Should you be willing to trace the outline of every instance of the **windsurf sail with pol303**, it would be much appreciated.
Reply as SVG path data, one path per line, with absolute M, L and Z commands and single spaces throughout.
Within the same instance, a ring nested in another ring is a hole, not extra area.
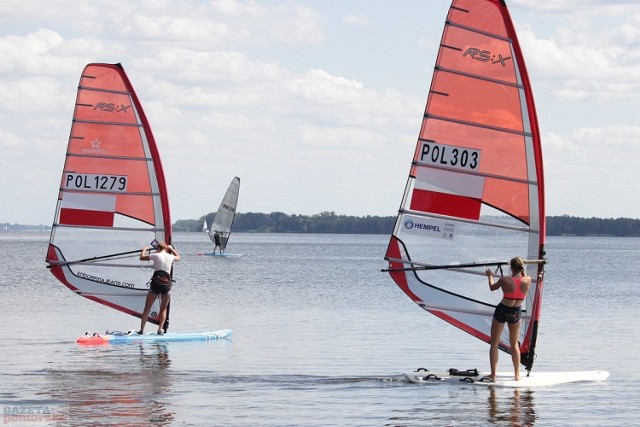
M 239 194 L 240 181 L 240 177 L 234 177 L 232 180 L 216 213 L 208 233 L 210 240 L 215 243 L 215 234 L 220 232 L 220 246 L 222 251 L 225 251 L 230 235 L 236 212 Z
M 171 242 L 172 233 L 168 197 L 159 154 L 151 129 L 140 102 L 121 64 L 107 64 L 91 63 L 84 68 L 80 80 L 50 239 L 46 258 L 47 266 L 60 282 L 79 295 L 112 308 L 137 317 L 141 316 L 153 269 L 149 262 L 138 260 L 142 246 L 152 246 L 160 241 Z M 157 324 L 158 302 L 151 309 L 149 321 Z
M 387 271 L 399 287 L 417 304 L 430 313 L 483 341 L 490 343 L 492 316 L 499 296 L 489 291 L 485 274 L 486 268 L 508 271 L 508 260 L 516 255 L 527 260 L 526 271 L 533 282 L 523 304 L 519 342 L 522 363 L 528 371 L 532 370 L 541 310 L 544 271 L 545 217 L 543 159 L 534 100 L 521 49 L 506 4 L 500 0 L 454 0 L 449 10 L 439 48 L 424 115 L 401 204 L 385 256 L 389 264 Z M 507 327 L 500 341 L 500 350 L 511 352 Z

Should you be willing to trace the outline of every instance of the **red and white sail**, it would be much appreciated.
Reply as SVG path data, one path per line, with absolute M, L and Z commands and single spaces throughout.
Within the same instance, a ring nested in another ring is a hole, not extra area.
M 85 68 L 80 79 L 58 199 L 46 260 L 51 271 L 58 280 L 79 295 L 140 318 L 149 287 L 148 282 L 154 270 L 148 261 L 139 261 L 139 253 L 143 246 L 151 246 L 155 241 L 171 241 L 171 223 L 167 193 L 160 157 L 150 127 L 134 89 L 120 64 L 89 64 Z M 152 308 L 150 321 L 155 322 L 157 304 Z
M 412 300 L 431 313 L 484 341 L 489 342 L 492 313 L 502 294 L 489 291 L 484 269 L 495 268 L 517 255 L 529 260 L 540 260 L 544 257 L 545 219 L 542 152 L 533 96 L 523 57 L 507 7 L 502 0 L 453 0 L 443 32 L 423 120 L 400 209 L 385 257 L 389 262 L 389 272 L 396 283 Z M 523 305 L 520 344 L 523 364 L 530 370 L 533 362 L 542 297 L 543 262 L 531 262 L 526 269 L 534 281 Z M 501 350 L 510 351 L 507 327 L 501 339 Z M 507 264 L 503 274 L 510 274 Z

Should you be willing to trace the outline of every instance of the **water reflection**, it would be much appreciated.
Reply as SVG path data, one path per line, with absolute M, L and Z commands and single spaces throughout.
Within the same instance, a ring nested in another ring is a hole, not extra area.
M 169 410 L 167 395 L 171 390 L 172 386 L 170 371 L 171 363 L 167 344 L 155 343 L 82 349 L 74 356 L 76 369 L 56 369 L 50 370 L 47 377 L 50 384 L 46 393 L 54 400 L 66 403 L 69 425 L 86 425 L 102 421 L 121 425 L 152 425 L 169 426 L 174 420 L 174 414 Z
M 515 427 L 530 427 L 534 425 L 537 418 L 534 407 L 533 391 L 529 389 L 522 390 L 514 388 L 511 395 L 504 395 L 504 389 L 499 391 L 494 387 L 489 387 L 488 408 L 488 419 L 491 424 L 508 425 Z M 502 393 L 501 397 L 498 393 Z
M 395 409 L 385 425 L 391 427 L 432 426 L 488 426 L 533 427 L 537 419 L 534 401 L 534 392 L 528 389 L 487 387 L 481 386 L 454 385 L 433 383 L 417 387 L 408 388 L 409 395 L 413 396 L 417 392 L 424 400 L 412 403 L 408 409 L 401 404 Z

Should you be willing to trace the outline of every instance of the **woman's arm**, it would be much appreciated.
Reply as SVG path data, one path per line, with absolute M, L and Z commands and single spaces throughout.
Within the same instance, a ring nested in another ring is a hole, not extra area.
M 172 253 L 175 256 L 174 261 L 179 261 L 181 257 L 180 256 L 177 250 L 171 245 L 169 245 L 168 248 L 170 252 L 168 253 Z
M 494 283 L 494 273 L 489 269 L 487 269 L 485 273 L 487 275 L 489 282 L 489 286 L 491 291 L 494 291 L 501 288 L 501 279 Z
M 140 254 L 140 260 L 141 260 L 145 261 L 150 260 L 149 255 L 145 253 L 147 252 L 149 248 L 146 245 L 142 250 Z

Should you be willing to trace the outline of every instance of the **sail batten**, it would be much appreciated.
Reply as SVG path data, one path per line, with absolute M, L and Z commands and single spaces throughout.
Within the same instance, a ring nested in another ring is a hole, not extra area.
M 450 26 L 468 31 L 486 36 L 494 38 L 499 39 L 506 42 L 513 42 L 510 38 L 502 36 L 501 35 L 471 27 L 454 22 L 450 21 L 446 21 L 446 24 Z
M 143 227 L 121 227 L 113 226 L 108 228 L 113 231 L 138 232 L 146 232 L 161 233 L 165 233 L 165 228 L 158 227 L 154 227 L 150 224 L 150 226 L 145 228 Z M 81 225 L 65 224 L 57 222 L 54 222 L 53 225 L 60 228 L 79 229 L 86 229 L 101 230 L 105 227 L 86 225 Z
M 75 154 L 70 154 L 67 156 L 72 157 L 94 158 L 101 159 L 108 158 L 112 160 L 128 160 L 132 161 L 151 162 L 154 160 L 149 157 L 142 157 L 120 156 L 107 156 L 95 154 L 73 153 Z M 84 138 L 75 138 L 77 139 L 84 140 Z
M 495 79 L 485 76 L 477 75 L 457 70 L 441 67 L 437 67 L 436 70 L 440 72 L 447 73 L 455 74 L 455 75 L 467 77 L 471 79 L 476 79 L 497 84 L 508 86 L 519 89 L 523 88 L 521 84 L 516 82 L 512 82 Z
M 486 316 L 488 311 L 492 314 L 493 312 L 493 306 L 487 305 L 485 310 L 467 310 L 459 309 L 456 307 L 447 306 L 443 306 L 424 304 L 419 304 L 426 310 L 433 311 L 448 312 L 452 312 L 469 315 L 482 316 Z M 523 310 L 521 316 L 521 320 L 527 320 L 531 318 L 526 312 L 526 310 Z
M 136 296 L 131 294 L 131 291 L 138 291 L 139 294 L 144 296 L 148 293 L 148 289 L 139 289 L 133 290 L 133 289 L 126 293 L 92 293 L 76 291 L 75 293 L 78 295 L 89 298 L 92 297 L 129 297 Z
M 90 120 L 74 120 L 74 122 L 82 124 L 97 125 L 117 126 L 130 127 L 138 128 L 142 127 L 142 125 L 135 123 L 117 122 Z
M 51 266 L 76 265 L 81 265 L 84 267 L 90 267 L 94 266 L 99 267 L 110 267 L 133 268 L 141 268 L 140 265 L 120 263 L 114 263 L 99 261 L 92 261 L 94 262 L 86 261 L 64 261 L 60 262 L 50 261 Z
M 401 203 L 385 257 L 389 264 L 388 272 L 399 287 L 415 302 L 430 313 L 483 341 L 489 342 L 493 308 L 502 296 L 488 291 L 483 271 L 489 266 L 500 268 L 512 257 L 518 256 L 531 261 L 524 266 L 533 283 L 524 301 L 520 339 L 523 364 L 529 371 L 533 364 L 543 290 L 545 222 L 542 151 L 533 97 L 522 54 L 506 5 L 501 0 L 453 0 L 445 23 L 423 118 Z M 503 351 L 511 351 L 506 327 L 499 346 Z M 469 279 L 469 274 L 479 277 Z
M 498 132 L 502 132 L 516 135 L 521 136 L 525 136 L 530 137 L 532 136 L 531 132 L 514 130 L 514 129 L 503 128 L 489 125 L 481 123 L 472 122 L 458 119 L 451 117 L 440 116 L 433 114 L 429 113 L 425 113 L 423 118 L 430 118 L 435 120 L 439 120 L 456 124 L 465 125 L 471 127 L 475 127 Z
M 96 192 L 100 192 L 102 194 L 121 194 L 120 192 L 107 190 L 97 189 L 77 189 L 75 188 L 71 190 L 61 188 L 60 191 L 66 193 L 77 193 L 79 194 L 88 192 L 92 193 Z M 131 196 L 135 196 L 158 197 L 162 195 L 160 193 L 146 192 L 129 192 L 128 195 Z
M 171 244 L 171 222 L 167 191 L 160 158 L 152 132 L 139 100 L 121 64 L 94 64 L 86 65 L 80 77 L 56 208 L 46 261 L 53 275 L 63 284 L 76 293 L 106 306 L 137 317 L 141 316 L 153 268 L 149 261 L 139 260 L 139 251 L 144 246 L 152 246 L 161 240 Z M 156 322 L 158 303 L 152 307 L 149 321 Z
M 130 92 L 126 91 L 115 90 L 109 89 L 99 88 L 92 86 L 79 86 L 79 89 L 86 90 L 84 91 L 98 92 L 110 94 L 123 95 L 128 96 Z M 84 78 L 90 78 L 94 79 L 97 77 L 87 76 L 81 76 Z M 93 106 L 90 104 L 78 104 L 76 105 Z
M 456 222 L 476 225 L 481 226 L 491 227 L 499 229 L 514 231 L 531 234 L 532 233 L 540 234 L 540 230 L 536 228 L 517 226 L 498 223 L 493 223 L 489 221 L 482 220 L 469 220 L 462 218 L 457 218 L 449 216 L 423 212 L 403 208 L 399 209 L 399 214 L 406 214 L 418 217 L 451 220 L 455 220 Z
M 537 181 L 534 179 L 524 179 L 511 177 L 507 177 L 494 174 L 479 172 L 462 171 L 458 171 L 458 173 L 462 174 L 485 177 L 494 178 L 500 180 L 526 184 L 531 185 L 537 185 Z M 441 166 L 435 165 L 418 161 L 413 161 L 412 164 L 416 166 L 427 168 L 445 170 L 451 170 L 451 167 Z

